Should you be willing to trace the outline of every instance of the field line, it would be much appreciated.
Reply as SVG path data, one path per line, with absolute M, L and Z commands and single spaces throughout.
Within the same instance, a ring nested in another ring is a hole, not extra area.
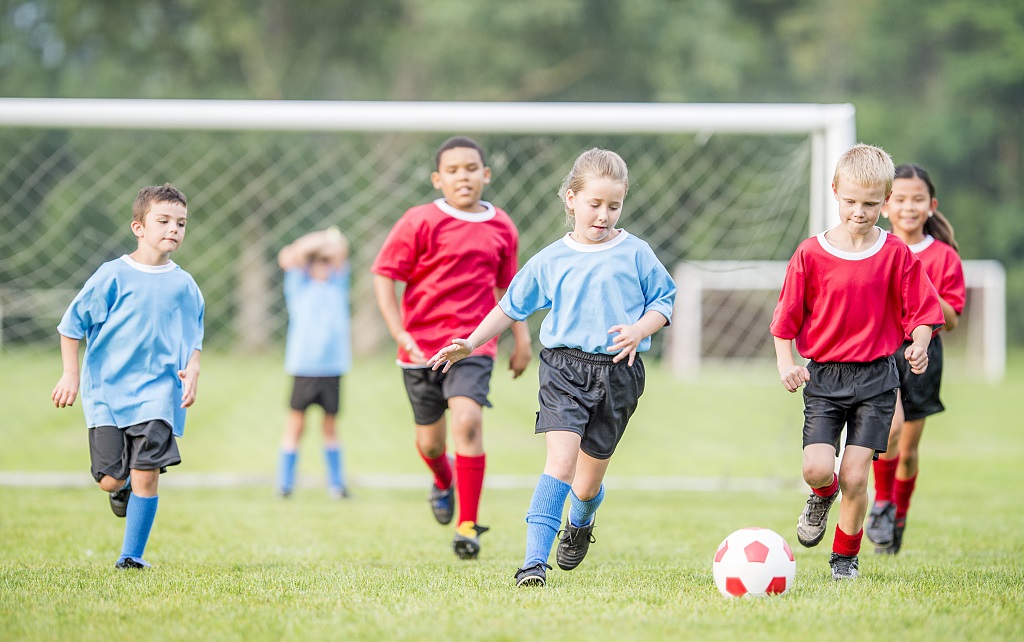
M 751 492 L 806 491 L 807 487 L 801 480 L 774 478 L 707 477 L 694 476 L 610 476 L 605 479 L 606 488 L 658 492 L 675 491 L 698 492 Z M 241 473 L 205 473 L 171 472 L 161 478 L 160 487 L 181 488 L 241 488 L 258 487 L 273 488 L 276 476 L 269 474 Z M 0 487 L 75 488 L 94 486 L 94 482 L 88 473 L 0 471 Z M 361 474 L 349 476 L 349 484 L 354 488 L 403 489 L 423 489 L 429 486 L 431 477 L 420 474 Z M 488 489 L 529 489 L 535 486 L 539 475 L 488 474 L 484 483 Z M 324 487 L 322 478 L 300 475 L 296 485 L 305 488 Z

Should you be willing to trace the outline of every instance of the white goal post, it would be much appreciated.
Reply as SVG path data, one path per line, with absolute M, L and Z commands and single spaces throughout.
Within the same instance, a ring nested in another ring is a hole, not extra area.
M 0 98 L 0 291 L 0 349 L 7 354 L 47 350 L 68 297 L 100 263 L 124 252 L 132 237 L 125 231 L 125 212 L 141 185 L 170 181 L 184 190 L 195 213 L 188 242 L 176 256 L 199 282 L 208 301 L 207 336 L 210 347 L 261 349 L 281 344 L 286 324 L 280 271 L 274 259 L 281 246 L 317 226 L 336 225 L 349 237 L 352 254 L 352 302 L 354 325 L 363 329 L 358 349 L 369 352 L 389 344 L 373 300 L 368 268 L 389 229 L 406 208 L 436 197 L 428 180 L 435 148 L 447 135 L 466 134 L 482 140 L 494 177 L 484 197 L 507 210 L 520 228 L 520 256 L 524 260 L 566 231 L 556 188 L 576 155 L 588 146 L 610 147 L 623 155 L 630 167 L 630 199 L 624 227 L 649 242 L 667 266 L 690 260 L 783 258 L 803 236 L 829 226 L 833 208 L 827 186 L 837 158 L 855 142 L 854 108 L 847 104 L 714 104 L 272 101 Z M 671 340 L 668 332 L 657 334 L 652 356 L 664 356 Z M 70 244 L 71 229 L 81 231 Z
M 759 318 L 750 330 L 754 335 L 751 339 L 770 347 L 771 341 L 768 329 L 771 311 L 770 306 L 777 298 L 784 280 L 787 261 L 707 261 L 679 264 L 673 272 L 679 291 L 675 308 L 670 361 L 673 372 L 681 378 L 694 379 L 700 374 L 702 364 L 709 360 L 702 352 L 706 322 L 705 297 L 709 292 L 755 292 L 763 294 Z M 1005 270 L 999 262 L 990 260 L 967 260 L 963 262 L 968 299 L 960 325 L 955 332 L 943 335 L 946 363 L 963 369 L 966 374 L 991 382 L 1001 381 L 1005 373 L 1006 359 L 1006 345 Z M 742 328 L 733 334 L 739 341 L 745 332 Z

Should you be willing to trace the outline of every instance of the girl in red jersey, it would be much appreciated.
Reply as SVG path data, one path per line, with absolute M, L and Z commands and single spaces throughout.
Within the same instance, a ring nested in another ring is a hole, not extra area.
M 899 350 L 896 355 L 901 377 L 900 401 L 897 405 L 889 436 L 887 452 L 874 462 L 875 497 L 865 534 L 876 546 L 876 553 L 897 554 L 901 547 L 907 512 L 918 473 L 918 451 L 926 417 L 944 410 L 939 394 L 943 365 L 943 350 L 939 330 L 935 330 L 928 349 L 929 367 L 924 374 L 913 374 Z M 903 164 L 896 168 L 892 195 L 881 214 L 889 219 L 893 234 L 902 239 L 922 262 L 926 273 L 938 292 L 945 323 L 941 329 L 951 330 L 956 327 L 965 302 L 965 282 L 952 227 L 946 218 L 938 212 L 935 186 L 926 171 L 917 165 Z
M 876 147 L 859 145 L 846 152 L 838 162 L 831 189 L 839 205 L 839 225 L 801 243 L 787 266 L 785 280 L 771 325 L 781 383 L 791 393 L 804 386 L 803 477 L 812 490 L 797 524 L 798 541 L 806 547 L 816 546 L 825 535 L 829 509 L 842 489 L 843 498 L 829 562 L 834 580 L 852 579 L 859 576 L 859 553 L 868 501 L 867 486 L 871 459 L 885 451 L 900 382 L 894 355 L 908 335 L 914 340 L 902 351 L 913 372 L 924 373 L 928 366 L 928 349 L 933 325 L 942 325 L 943 317 L 935 290 L 929 283 L 921 263 L 904 242 L 875 225 L 891 192 L 895 169 L 888 153 Z M 844 425 L 848 436 L 837 476 L 834 471 Z M 793 343 L 801 356 L 809 360 L 806 367 L 794 364 Z

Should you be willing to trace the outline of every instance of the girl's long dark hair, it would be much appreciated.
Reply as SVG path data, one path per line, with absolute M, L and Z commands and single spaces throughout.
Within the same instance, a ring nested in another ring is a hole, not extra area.
M 953 227 L 946 217 L 937 210 L 933 210 L 932 215 L 925 221 L 924 232 L 949 245 L 959 254 L 958 245 L 955 240 Z M 935 199 L 936 193 L 935 186 L 926 170 L 915 164 L 908 163 L 897 166 L 895 172 L 895 179 L 908 179 L 917 178 L 926 183 L 931 198 Z

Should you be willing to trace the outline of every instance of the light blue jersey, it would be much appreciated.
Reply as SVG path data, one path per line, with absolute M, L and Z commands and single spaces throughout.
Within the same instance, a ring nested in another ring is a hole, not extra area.
M 636 323 L 649 309 L 658 312 L 671 322 L 676 289 L 673 280 L 647 243 L 619 229 L 619 234 L 609 242 L 593 245 L 578 244 L 568 235 L 550 245 L 531 258 L 512 281 L 498 305 L 512 319 L 522 321 L 538 310 L 551 308 L 541 326 L 540 341 L 546 348 L 569 347 L 591 353 L 610 354 L 609 347 L 615 340 L 607 331 L 615 325 Z M 651 337 L 641 340 L 637 352 L 650 350 Z
M 286 270 L 284 280 L 284 291 L 289 317 L 286 347 L 285 366 L 287 373 L 294 376 L 317 377 L 344 375 L 349 370 L 351 362 L 350 314 L 349 307 L 349 269 L 347 265 L 340 270 L 334 271 L 326 281 L 315 280 L 303 269 Z
M 122 428 L 158 419 L 168 422 L 176 436 L 183 436 L 186 410 L 181 407 L 183 392 L 178 370 L 183 370 L 195 350 L 202 350 L 203 335 L 204 299 L 193 278 L 173 262 L 160 266 L 142 265 L 126 255 L 102 265 L 88 280 L 68 308 L 58 326 L 60 335 L 86 342 L 81 382 L 81 395 L 87 427 L 114 426 Z

